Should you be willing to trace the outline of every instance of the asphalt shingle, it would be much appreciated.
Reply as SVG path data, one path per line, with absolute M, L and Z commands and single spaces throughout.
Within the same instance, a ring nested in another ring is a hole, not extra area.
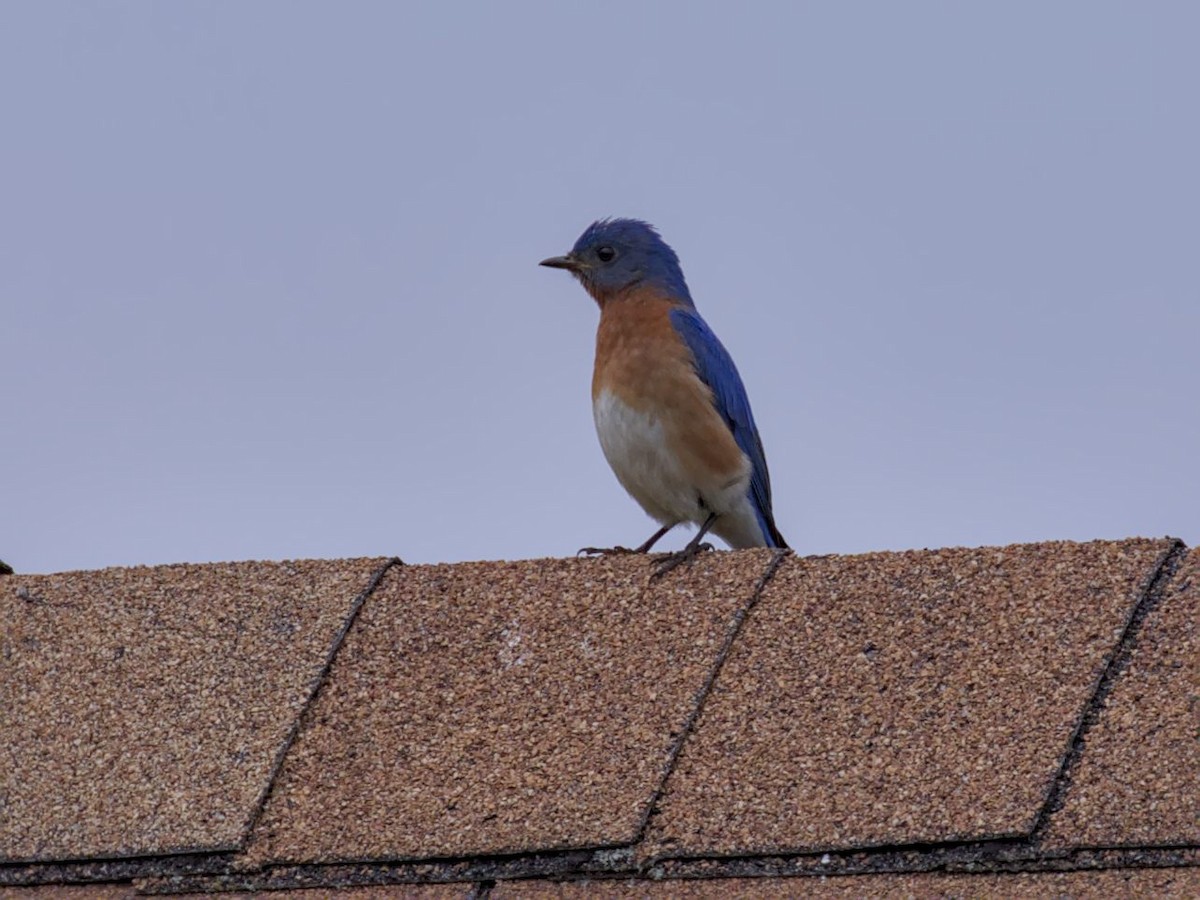
M 1200 591 L 1200 551 L 1192 549 L 1169 584 L 1160 603 L 1150 611 L 1137 633 L 1127 668 L 1120 674 L 1095 726 L 1086 735 L 1078 769 L 1073 774 L 1062 810 L 1051 817 L 1044 839 L 1047 846 L 1087 846 L 1098 847 L 1200 844 Z
M 541 880 L 500 883 L 488 896 L 490 900 L 525 900 L 591 898 L 622 900 L 626 898 L 678 898 L 682 900 L 706 900 L 710 898 L 812 898 L 816 900 L 873 897 L 932 900 L 938 898 L 993 897 L 1015 900 L 1040 900 L 1047 897 L 1092 898 L 1154 898 L 1186 900 L 1200 896 L 1200 869 L 1190 868 L 1020 873 L 955 874 L 937 873 L 891 874 L 844 877 L 705 879 L 665 881 L 630 880 L 559 882 Z
M 1132 540 L 783 559 L 763 550 L 710 554 L 654 584 L 642 557 L 402 567 L 385 560 L 176 566 L 0 578 L 0 761 L 0 844 L 0 897 L 132 896 L 136 892 L 270 891 L 269 897 L 673 896 L 1200 896 L 1200 554 L 1171 541 Z
M 1132 539 L 1124 542 L 1064 543 L 785 560 L 754 607 L 667 785 L 659 815 L 652 819 L 646 853 L 670 856 L 786 852 L 979 839 L 1027 834 L 1045 802 L 1097 681 L 1171 542 Z
M 773 558 L 770 552 L 704 555 L 691 567 L 651 584 L 645 557 L 417 566 L 393 569 L 366 603 L 284 767 L 253 840 L 252 859 L 285 861 L 463 856 L 616 844 L 634 840 L 714 663 L 729 638 L 736 615 L 748 604 Z
M 9 576 L 0 581 L 0 660 L 0 732 L 4 737 L 4 764 L 0 768 L 0 861 L 142 856 L 199 849 L 232 849 L 240 844 L 303 704 L 309 699 L 349 613 L 387 560 L 364 559 L 330 562 L 248 563 L 121 568 L 40 576 Z

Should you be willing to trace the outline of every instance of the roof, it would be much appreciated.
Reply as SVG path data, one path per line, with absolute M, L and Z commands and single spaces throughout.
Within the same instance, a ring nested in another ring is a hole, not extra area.
M 811 557 L 765 551 L 714 552 L 656 582 L 640 557 L 427 565 L 380 559 L 160 566 L 0 578 L 0 736 L 0 896 L 30 898 L 272 889 L 303 898 L 358 886 L 349 896 L 707 896 L 778 896 L 802 887 L 814 896 L 982 894 L 1200 896 L 1200 552 L 1169 538 Z

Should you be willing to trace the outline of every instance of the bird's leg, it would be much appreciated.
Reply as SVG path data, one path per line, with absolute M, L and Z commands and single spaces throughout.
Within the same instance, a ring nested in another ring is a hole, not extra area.
M 586 547 L 579 550 L 577 554 L 602 556 L 607 555 L 631 553 L 645 553 L 673 527 L 673 523 L 662 527 L 643 543 L 636 548 L 632 549 L 621 546 L 606 548 Z
M 660 578 L 680 565 L 685 562 L 690 563 L 699 552 L 713 550 L 712 544 L 701 541 L 717 519 L 717 513 L 711 513 L 702 525 L 697 533 L 684 548 L 655 561 L 657 567 L 651 576 L 652 580 Z
M 632 552 L 639 553 L 646 553 L 663 537 L 669 532 L 674 525 L 664 525 Z

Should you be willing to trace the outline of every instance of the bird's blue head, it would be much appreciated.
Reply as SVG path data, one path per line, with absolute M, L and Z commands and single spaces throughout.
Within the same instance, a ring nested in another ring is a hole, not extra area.
M 692 301 L 676 254 L 652 226 L 645 222 L 632 219 L 615 218 L 596 221 L 585 230 L 567 255 L 543 260 L 540 265 L 568 270 L 574 274 L 593 297 L 601 304 L 637 285 L 657 288 L 677 300 L 692 306 Z

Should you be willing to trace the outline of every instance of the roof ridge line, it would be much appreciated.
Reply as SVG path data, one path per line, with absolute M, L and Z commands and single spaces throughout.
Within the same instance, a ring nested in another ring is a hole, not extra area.
M 1106 700 L 1128 665 L 1143 623 L 1150 613 L 1162 603 L 1170 584 L 1189 550 L 1181 539 L 1168 537 L 1170 544 L 1163 552 L 1150 574 L 1144 581 L 1138 598 L 1115 645 L 1097 678 L 1069 740 L 1058 771 L 1026 837 L 1029 842 L 1035 843 L 1041 838 L 1052 816 L 1062 809 L 1076 770 L 1085 749 L 1087 735 L 1098 722 Z

